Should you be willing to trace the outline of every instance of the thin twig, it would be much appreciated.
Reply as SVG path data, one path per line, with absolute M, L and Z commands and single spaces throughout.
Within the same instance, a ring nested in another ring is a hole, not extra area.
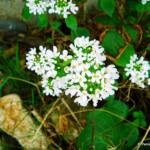
M 138 144 L 136 150 L 140 150 L 139 149 L 143 143 L 147 136 L 150 131 L 150 124 L 148 128 L 149 129 L 147 129 L 145 134 L 142 139 Z
M 132 84 L 131 83 L 129 84 L 128 93 L 126 97 L 127 100 L 126 101 L 128 102 L 130 98 L 131 88 L 132 90 L 131 86 L 132 88 Z
M 48 117 L 51 113 L 60 99 L 58 98 L 53 104 L 52 106 L 48 111 L 45 116 L 40 125 L 36 131 L 32 139 L 30 140 L 33 141 L 35 139 L 38 133 L 41 129 Z
M 107 59 L 108 59 L 113 62 L 117 61 L 116 60 L 115 58 L 111 56 L 106 54 Z
M 8 79 L 20 81 L 31 85 L 35 87 L 36 88 L 41 100 L 43 103 L 44 105 L 45 103 L 44 98 L 42 96 L 39 88 L 37 84 L 34 83 L 20 78 L 14 77 L 10 77 L 12 76 L 8 77 Z
M 62 103 L 63 103 L 70 113 L 79 126 L 82 128 L 82 127 L 79 121 L 74 113 L 64 99 L 65 98 L 61 98 Z

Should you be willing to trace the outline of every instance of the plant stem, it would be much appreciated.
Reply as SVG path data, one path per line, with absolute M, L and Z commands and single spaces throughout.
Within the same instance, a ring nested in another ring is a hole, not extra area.
M 147 136 L 150 131 L 150 124 L 148 128 L 149 129 L 147 129 L 145 134 L 142 139 L 138 144 L 136 148 L 136 150 L 140 150 L 139 149 L 143 143 Z

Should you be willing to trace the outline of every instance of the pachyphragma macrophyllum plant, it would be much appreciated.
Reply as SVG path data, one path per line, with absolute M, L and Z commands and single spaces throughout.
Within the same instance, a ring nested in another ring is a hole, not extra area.
M 83 37 L 77 37 L 74 41 L 69 47 L 70 55 L 67 50 L 63 50 L 62 53 L 59 52 L 56 46 L 53 46 L 52 50 L 48 49 L 42 46 L 39 46 L 38 51 L 36 48 L 32 48 L 26 55 L 27 65 L 28 69 L 33 71 L 42 77 L 41 83 L 43 88 L 43 92 L 47 95 L 58 96 L 64 91 L 66 95 L 70 95 L 71 97 L 75 97 L 74 101 L 82 106 L 87 106 L 88 102 L 92 101 L 94 106 L 97 106 L 98 101 L 105 99 L 114 94 L 117 89 L 116 81 L 119 77 L 119 74 L 116 68 L 113 64 L 106 66 L 105 63 L 106 57 L 104 53 L 104 49 L 97 40 L 91 40 L 87 37 L 81 36 Z M 138 86 L 143 88 L 147 86 L 144 85 L 149 85 L 150 80 L 149 77 L 150 65 L 148 61 L 145 61 L 142 56 L 139 60 L 136 54 L 131 56 L 130 63 L 126 65 L 125 70 L 126 76 L 129 76 L 132 83 L 136 83 Z

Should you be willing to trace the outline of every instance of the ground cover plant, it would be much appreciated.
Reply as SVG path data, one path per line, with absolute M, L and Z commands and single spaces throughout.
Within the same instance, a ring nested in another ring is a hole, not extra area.
M 47 147 L 39 147 L 39 149 L 66 149 L 70 150 L 74 149 L 85 150 L 129 150 L 148 149 L 150 146 L 150 109 L 150 60 L 150 0 L 52 0 L 24 0 L 20 27 L 16 25 L 15 31 L 12 31 L 12 26 L 8 31 L 1 34 L 0 61 L 0 97 L 13 93 L 20 96 L 23 105 L 35 123 L 37 127 L 36 131 L 32 133 L 33 139 L 29 142 L 33 143 L 39 131 L 45 136 L 48 142 Z M 0 141 L 2 149 L 25 149 L 24 145 L 18 144 L 2 139 L 9 139 L 3 132 L 7 132 L 0 125 L 1 131 L 1 135 Z M 0 120 L 4 120 L 1 114 Z M 33 145 L 32 149 L 36 149 Z M 20 141 L 20 139 L 15 140 Z

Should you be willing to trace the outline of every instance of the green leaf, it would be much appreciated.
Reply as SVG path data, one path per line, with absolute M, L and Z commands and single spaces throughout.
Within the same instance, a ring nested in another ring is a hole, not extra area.
M 142 111 L 136 111 L 134 112 L 133 113 L 134 121 L 133 122 L 138 125 L 144 127 L 148 126 L 147 125 L 145 118 L 145 117 Z
M 108 26 L 109 25 L 116 25 L 121 24 L 121 22 L 118 18 L 113 16 L 114 17 L 104 16 L 99 16 L 95 18 L 96 20 L 96 22 L 101 23 Z
M 107 101 L 109 102 L 100 109 L 96 109 L 95 111 L 87 113 L 86 126 L 82 131 L 77 140 L 77 145 L 78 149 L 83 150 L 95 149 L 96 150 L 105 150 L 113 147 L 119 149 L 117 150 L 122 150 L 131 149 L 134 147 L 138 140 L 139 136 L 139 131 L 137 127 L 131 122 L 126 123 L 124 120 L 127 116 L 129 112 L 127 105 L 120 101 L 115 100 Z M 139 118 L 139 116 L 141 117 L 142 115 L 138 113 L 134 113 L 134 116 Z
M 77 141 L 77 143 L 78 149 L 85 150 L 95 147 L 94 148 L 97 150 L 106 150 L 107 148 L 107 147 L 111 146 L 110 143 L 111 138 L 110 133 L 116 126 L 118 124 L 127 116 L 128 112 L 128 108 L 125 104 L 120 101 L 111 100 L 113 101 L 109 101 L 103 108 L 95 110 L 95 111 L 87 113 L 87 125 L 83 131 L 81 133 Z
M 150 45 L 145 48 L 147 49 L 145 50 L 150 51 Z
M 113 144 L 118 145 L 118 147 L 116 148 L 121 149 L 129 149 L 134 146 L 134 145 L 137 141 L 138 140 L 139 132 L 137 128 L 138 127 L 133 126 L 132 123 L 124 123 L 122 124 L 121 124 L 112 130 L 112 138 Z
M 133 43 L 136 43 L 138 39 L 138 31 L 133 27 L 129 25 L 124 25 L 123 27 L 125 31 L 126 32 L 127 32 L 131 39 L 132 44 Z
M 96 149 L 102 150 L 106 150 L 107 148 L 108 142 L 103 139 L 102 137 L 97 134 L 95 134 L 96 131 L 94 127 L 92 129 L 92 126 L 88 125 L 86 127 L 81 133 L 78 139 L 77 140 L 77 145 L 78 149 L 83 150 L 88 150 L 93 149 L 98 150 Z
M 137 24 L 138 22 L 137 17 L 136 17 L 129 15 L 128 15 L 126 19 L 126 20 L 132 24 Z
M 136 11 L 141 12 L 149 12 L 150 10 L 150 3 L 145 4 L 147 5 L 140 4 L 142 3 L 137 3 L 136 7 Z
M 126 117 L 128 113 L 128 109 L 127 105 L 126 105 L 122 102 L 118 100 L 110 100 L 112 101 L 107 101 L 109 102 L 105 104 L 104 107 L 105 109 L 111 112 L 116 114 L 117 116 L 117 114 L 121 117 L 125 118 Z
M 76 17 L 72 15 L 68 16 L 65 20 L 66 26 L 72 30 L 75 31 L 76 30 L 78 25 Z
M 149 12 L 150 10 L 150 5 L 149 1 L 148 3 L 144 5 L 141 3 L 137 1 L 134 1 L 128 0 L 127 5 L 127 7 L 134 11 L 136 11 L 140 13 Z
M 90 35 L 90 31 L 86 28 L 82 27 L 78 27 L 76 31 L 71 31 L 71 36 L 72 42 L 76 37 L 85 36 L 86 37 Z
M 59 21 L 53 21 L 51 24 L 51 28 L 54 30 L 58 30 L 62 23 Z
M 112 17 L 113 13 L 114 13 L 116 1 L 114 0 L 98 0 L 98 7 L 101 9 L 107 14 L 111 17 Z
M 37 23 L 40 28 L 44 28 L 48 26 L 48 18 L 46 14 L 40 14 L 42 15 L 38 15 L 37 18 Z
M 117 56 L 119 52 L 119 49 L 125 46 L 125 43 L 122 37 L 115 29 L 110 29 L 112 30 L 107 31 L 102 41 L 102 45 L 108 53 L 112 55 L 113 56 Z
M 133 46 L 129 44 L 126 48 L 123 49 L 123 54 L 122 52 L 120 56 L 115 62 L 115 64 L 122 67 L 125 67 L 127 63 L 128 64 L 130 62 L 130 58 L 134 53 L 135 55 L 135 51 Z
M 30 14 L 29 9 L 25 4 L 22 11 L 22 17 L 27 20 L 31 19 L 32 18 L 32 14 Z
M 105 99 L 108 101 L 110 101 L 115 99 L 115 95 L 111 95 L 107 98 Z
M 90 31 L 86 28 L 82 27 L 78 27 L 77 30 L 77 35 L 80 36 L 85 36 L 86 37 L 90 35 Z

